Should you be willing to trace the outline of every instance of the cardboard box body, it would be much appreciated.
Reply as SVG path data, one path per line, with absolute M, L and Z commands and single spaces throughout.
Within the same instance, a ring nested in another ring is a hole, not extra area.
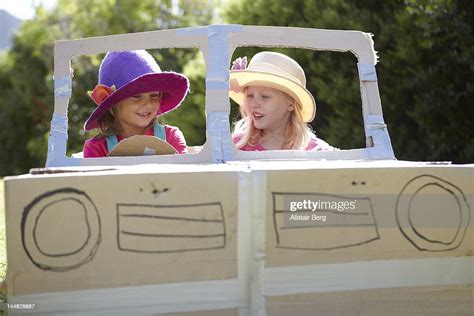
M 37 313 L 56 313 L 60 306 L 71 312 L 84 310 L 84 300 L 88 302 L 88 311 L 103 310 L 121 312 L 142 310 L 144 314 L 157 313 L 182 313 L 191 315 L 211 311 L 218 313 L 284 315 L 295 310 L 301 315 L 312 315 L 313 311 L 345 313 L 372 311 L 383 311 L 387 302 L 404 312 L 427 313 L 454 304 L 453 309 L 467 314 L 472 306 L 473 233 L 471 215 L 473 200 L 473 166 L 446 166 L 401 162 L 336 162 L 287 161 L 283 162 L 245 162 L 216 165 L 158 166 L 121 167 L 108 171 L 77 172 L 11 177 L 5 180 L 8 271 L 6 276 L 10 302 L 37 302 Z M 353 201 L 357 207 L 342 210 L 326 209 L 292 211 L 289 206 L 303 201 L 336 202 L 349 207 Z M 132 300 L 114 301 L 112 297 L 128 296 L 133 292 L 147 303 Z M 317 216 L 312 220 L 290 220 L 291 214 Z M 352 302 L 333 306 L 339 300 Z M 431 304 L 419 304 L 429 299 Z

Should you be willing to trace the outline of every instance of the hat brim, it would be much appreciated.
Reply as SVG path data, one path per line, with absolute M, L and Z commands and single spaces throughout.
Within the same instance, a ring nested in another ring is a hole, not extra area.
M 233 71 L 230 71 L 230 89 L 229 94 L 230 98 L 240 105 L 244 104 L 245 96 L 243 92 L 245 87 L 254 85 L 257 86 L 263 86 L 276 89 L 286 93 L 295 99 L 302 107 L 302 118 L 304 122 L 311 122 L 314 118 L 316 114 L 316 103 L 314 98 L 310 92 L 304 87 L 298 83 L 291 80 L 285 77 L 273 74 L 263 72 L 246 70 L 237 70 Z
M 157 115 L 166 113 L 178 107 L 183 100 L 187 93 L 189 85 L 188 80 L 185 76 L 174 72 L 163 72 L 159 73 L 151 73 L 140 76 L 115 91 L 102 102 L 93 112 L 86 121 L 83 128 L 87 131 L 100 127 L 98 125 L 99 119 L 111 108 L 120 101 L 138 94 L 158 91 L 163 93 L 158 114 Z

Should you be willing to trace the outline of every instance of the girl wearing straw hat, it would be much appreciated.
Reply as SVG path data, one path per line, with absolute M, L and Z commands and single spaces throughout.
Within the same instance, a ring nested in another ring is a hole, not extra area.
M 241 150 L 248 151 L 281 150 L 289 149 L 298 150 L 335 150 L 329 144 L 315 136 L 307 123 L 314 119 L 316 112 L 316 104 L 312 95 L 306 88 L 306 78 L 303 70 L 297 62 L 286 55 L 274 52 L 265 51 L 259 53 L 254 56 L 247 67 L 246 57 L 237 59 L 233 64 L 230 73 L 230 97 L 240 105 L 241 119 L 235 125 L 233 136 L 234 143 Z
M 156 122 L 156 117 L 173 110 L 178 107 L 188 92 L 188 80 L 184 75 L 173 72 L 162 72 L 153 57 L 144 50 L 108 52 L 100 65 L 99 74 L 99 83 L 89 95 L 97 106 L 85 123 L 84 128 L 87 131 L 95 129 L 100 129 L 100 135 L 85 141 L 83 152 L 85 157 L 104 157 L 109 154 L 117 143 L 128 137 L 136 135 L 153 135 L 170 144 L 179 153 L 186 153 L 186 144 L 183 134 L 177 127 L 166 125 L 161 125 Z

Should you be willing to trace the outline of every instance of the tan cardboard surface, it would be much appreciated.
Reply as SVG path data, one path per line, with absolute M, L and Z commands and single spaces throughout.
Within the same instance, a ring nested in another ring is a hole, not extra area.
M 444 286 L 399 288 L 332 292 L 313 294 L 306 294 L 266 297 L 266 315 L 270 316 L 287 315 L 313 316 L 318 315 L 443 315 L 472 315 L 474 289 L 472 285 L 464 286 Z
M 412 282 L 399 271 L 401 285 L 414 285 L 405 289 L 387 289 L 327 292 L 315 285 L 314 290 L 322 293 L 311 294 L 312 286 L 291 277 L 291 272 L 305 271 L 305 265 L 320 273 L 319 264 L 355 263 L 354 271 L 359 271 L 360 265 L 377 260 L 382 263 L 400 262 L 409 270 L 410 264 L 418 269 L 423 262 L 403 259 L 446 258 L 465 270 L 467 260 L 455 261 L 456 257 L 472 258 L 473 246 L 472 211 L 474 188 L 472 166 L 455 166 L 402 162 L 280 162 L 239 163 L 214 165 L 149 165 L 118 167 L 114 170 L 75 172 L 14 177 L 6 179 L 8 269 L 7 276 L 9 296 L 64 291 L 83 291 L 105 288 L 171 284 L 201 281 L 233 279 L 241 285 L 241 293 L 230 287 L 227 295 L 238 302 L 238 297 L 253 297 L 245 308 L 258 301 L 263 292 L 255 292 L 254 288 L 263 287 L 266 294 L 288 289 L 292 293 L 298 293 L 300 288 L 310 294 L 265 296 L 267 315 L 287 315 L 291 312 L 312 315 L 320 304 L 324 315 L 333 304 L 324 305 L 325 299 L 329 302 L 345 299 L 350 302 L 335 310 L 336 314 L 350 312 L 351 305 L 362 312 L 381 309 L 388 304 L 398 311 L 425 311 L 422 306 L 411 306 L 417 302 L 430 302 L 429 295 L 460 304 L 459 310 L 465 312 L 472 286 L 444 286 L 448 284 L 459 284 L 473 277 L 462 274 L 440 276 L 437 271 L 451 271 L 440 262 L 431 262 L 430 274 Z M 311 227 L 286 229 L 280 212 L 286 211 L 285 195 L 301 198 L 301 194 L 313 200 L 331 198 L 341 202 L 358 201 L 358 207 L 350 212 L 329 212 L 337 226 L 331 227 L 320 221 Z M 276 270 L 271 268 L 284 268 L 285 287 L 274 286 Z M 402 231 L 396 215 L 413 219 L 413 227 Z M 264 215 L 264 246 L 260 249 L 258 215 Z M 329 286 L 337 286 L 342 279 L 318 274 L 316 279 L 326 280 Z M 354 288 L 380 286 L 360 281 L 350 283 Z M 447 204 L 432 204 L 433 199 L 439 195 L 447 196 Z M 428 288 L 413 286 L 427 283 L 441 285 Z M 261 272 L 256 262 L 263 262 Z
M 70 290 L 209 280 L 231 279 L 237 277 L 236 217 L 237 203 L 237 174 L 229 172 L 162 173 L 122 174 L 115 172 L 81 173 L 10 178 L 6 180 L 8 265 L 8 279 L 9 295 Z
M 166 142 L 162 140 L 157 137 L 146 135 L 135 135 L 123 140 L 117 144 L 109 154 L 109 156 L 131 156 L 154 155 L 163 155 L 176 154 L 177 152 L 173 147 Z
M 177 313 L 163 314 L 161 315 L 168 316 L 238 316 L 239 314 L 239 310 L 237 309 L 227 309 L 225 310 L 213 310 L 189 312 Z
M 278 266 L 305 265 L 321 263 L 454 256 L 472 256 L 474 247 L 473 238 L 472 212 L 474 188 L 472 168 L 461 168 L 429 167 L 415 168 L 386 168 L 324 169 L 281 171 L 267 171 L 266 210 L 266 252 L 265 265 L 269 267 Z M 300 221 L 300 227 L 288 227 L 283 220 L 283 214 L 290 214 L 289 209 L 284 210 L 284 197 L 296 200 L 309 199 L 313 201 L 356 201 L 355 210 L 334 211 L 296 212 L 293 214 L 326 215 L 326 222 L 319 220 Z M 441 195 L 443 204 L 435 204 Z M 412 227 L 406 219 L 412 220 Z M 304 225 L 309 222 L 311 226 Z

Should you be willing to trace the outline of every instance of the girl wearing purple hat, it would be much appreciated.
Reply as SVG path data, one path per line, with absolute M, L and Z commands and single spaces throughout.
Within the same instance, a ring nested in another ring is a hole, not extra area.
M 99 73 L 99 83 L 90 94 L 97 107 L 86 121 L 84 127 L 86 131 L 100 129 L 100 134 L 93 138 L 86 140 L 83 150 L 84 157 L 106 157 L 116 144 L 127 137 L 137 135 L 153 135 L 165 141 L 175 148 L 178 153 L 187 153 L 187 147 L 183 134 L 177 127 L 166 125 L 161 125 L 156 122 L 156 117 L 173 110 L 180 105 L 187 93 L 189 85 L 187 78 L 183 75 L 173 72 L 162 72 L 153 57 L 144 50 L 112 52 L 107 53 L 100 66 Z

